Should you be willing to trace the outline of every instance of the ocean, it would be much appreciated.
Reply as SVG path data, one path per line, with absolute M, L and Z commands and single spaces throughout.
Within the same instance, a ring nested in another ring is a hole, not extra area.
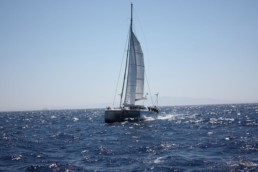
M 104 109 L 68 110 L 31 111 L 13 112 L 0 112 L 0 171 L 61 171 L 65 172 L 78 171 L 258 171 L 258 104 L 230 104 L 228 105 L 179 106 L 174 106 L 160 107 L 160 112 L 157 118 L 148 118 L 144 121 L 140 122 L 128 122 L 108 124 L 104 123 Z

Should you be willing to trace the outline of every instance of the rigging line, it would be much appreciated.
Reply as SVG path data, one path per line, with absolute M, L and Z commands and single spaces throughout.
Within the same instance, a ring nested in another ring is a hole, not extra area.
M 128 41 L 127 56 L 126 59 L 125 69 L 123 81 L 122 90 L 120 98 L 120 109 L 122 106 L 122 99 L 124 90 L 124 86 L 126 78 L 126 73 L 128 66 L 129 51 L 131 50 L 129 50 L 130 46 L 130 42 L 129 41 L 131 41 L 131 30 L 130 28 L 130 33 L 129 37 L 130 37 Z
M 144 45 L 143 43 L 144 49 L 146 50 L 145 53 L 147 50 L 147 54 L 149 54 L 148 43 L 144 33 L 144 31 L 141 23 L 142 23 L 138 14 L 137 13 L 136 9 L 134 13 L 136 17 L 136 20 L 134 20 L 138 23 L 141 33 L 141 34 L 143 37 Z M 137 34 L 137 33 L 135 35 L 139 36 Z M 148 62 L 149 64 L 149 61 Z
M 146 68 L 145 71 L 145 75 L 148 87 L 150 94 L 152 106 L 154 106 L 153 99 L 152 98 L 152 94 L 150 89 L 148 80 L 147 75 Z
M 113 108 L 114 106 L 114 105 L 116 97 L 118 86 L 121 74 L 121 72 L 122 68 L 125 55 L 127 45 L 129 34 L 128 32 L 127 37 L 127 39 L 124 47 L 123 56 L 121 63 L 118 77 L 116 86 L 115 93 L 113 101 Z

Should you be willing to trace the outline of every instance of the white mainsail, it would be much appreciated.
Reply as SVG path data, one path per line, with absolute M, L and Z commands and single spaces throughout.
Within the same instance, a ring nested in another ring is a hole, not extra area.
M 144 96 L 144 61 L 143 54 L 140 43 L 137 39 L 132 30 L 132 23 L 131 25 L 130 33 L 129 48 L 129 58 L 127 81 L 125 98 L 124 103 L 124 105 L 135 105 L 135 101 L 139 100 L 144 99 L 143 94 Z

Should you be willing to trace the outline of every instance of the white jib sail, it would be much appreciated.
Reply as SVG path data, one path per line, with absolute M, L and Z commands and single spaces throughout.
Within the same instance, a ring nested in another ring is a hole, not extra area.
M 143 99 L 144 89 L 144 64 L 143 53 L 139 42 L 133 32 L 131 32 L 130 40 L 129 55 L 128 74 L 127 78 L 127 82 L 125 98 L 124 105 L 135 105 L 135 101 Z

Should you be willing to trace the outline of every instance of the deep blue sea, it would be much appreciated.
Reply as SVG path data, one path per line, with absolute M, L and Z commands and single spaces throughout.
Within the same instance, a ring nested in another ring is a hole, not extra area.
M 61 171 L 65 172 L 78 171 L 258 171 L 258 104 L 236 104 L 232 105 L 179 106 L 160 107 L 160 113 L 156 119 L 149 118 L 141 122 L 128 122 L 108 124 L 104 123 L 104 109 L 68 110 L 16 112 L 0 112 L 0 171 Z

